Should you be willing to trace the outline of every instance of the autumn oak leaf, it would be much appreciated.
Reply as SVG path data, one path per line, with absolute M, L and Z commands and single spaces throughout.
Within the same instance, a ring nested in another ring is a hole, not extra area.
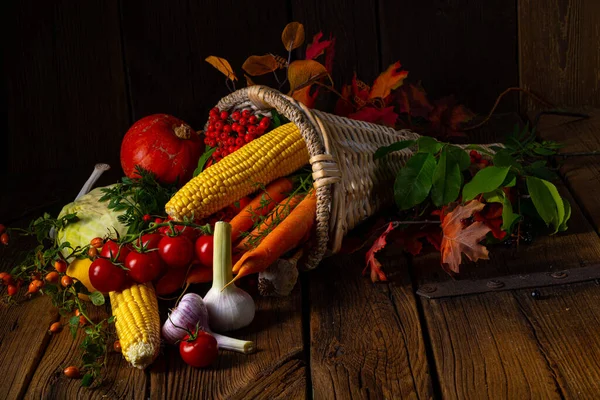
M 318 94 L 318 88 L 314 89 L 312 85 L 310 85 L 302 88 L 293 92 L 292 96 L 295 100 L 299 101 L 309 108 L 314 108 Z
M 401 86 L 404 80 L 408 75 L 408 71 L 401 70 L 401 65 L 399 61 L 389 66 L 388 69 L 379 75 L 376 79 L 371 89 L 369 96 L 370 99 L 379 98 L 385 99 L 390 94 L 392 90 L 396 89 Z
M 248 75 L 255 76 L 264 75 L 268 73 L 272 72 L 278 69 L 279 65 L 275 57 L 271 54 L 267 54 L 262 56 L 255 56 L 255 55 L 248 57 L 242 66 L 242 69 L 248 73 Z
M 237 80 L 237 77 L 228 61 L 226 59 L 214 56 L 210 56 L 205 59 L 206 61 L 222 73 L 229 79 L 233 81 Z
M 488 252 L 487 248 L 479 243 L 491 229 L 482 222 L 475 222 L 465 227 L 461 221 L 470 218 L 474 213 L 482 210 L 486 205 L 476 200 L 473 200 L 465 205 L 459 205 L 451 212 L 444 217 L 442 223 L 441 259 L 442 267 L 448 272 L 458 273 L 461 262 L 462 252 L 471 260 L 474 261 L 481 259 L 488 259 Z
M 376 259 L 375 254 L 379 251 L 384 248 L 387 243 L 386 239 L 388 234 L 394 229 L 394 224 L 390 222 L 385 232 L 382 233 L 375 241 L 371 247 L 366 254 L 366 259 L 367 265 L 363 271 L 363 275 L 366 275 L 370 269 L 370 277 L 372 282 L 383 281 L 387 281 L 387 277 L 381 268 L 381 263 Z
M 312 60 L 318 57 L 323 54 L 328 47 L 332 44 L 332 40 L 320 41 L 324 33 L 320 32 L 314 35 L 312 43 L 307 46 L 305 59 Z

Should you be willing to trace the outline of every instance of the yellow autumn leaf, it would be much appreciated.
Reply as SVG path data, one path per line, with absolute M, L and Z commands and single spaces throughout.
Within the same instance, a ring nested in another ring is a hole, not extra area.
M 299 47 L 304 43 L 305 35 L 304 30 L 304 26 L 300 23 L 296 22 L 292 22 L 287 24 L 283 31 L 282 36 L 282 41 L 286 50 L 290 51 Z
M 290 85 L 290 90 L 292 92 L 301 86 L 308 84 L 309 82 L 313 82 L 323 77 L 328 75 L 326 68 L 318 62 L 313 60 L 296 60 L 289 65 L 288 72 L 288 78 Z
M 210 56 L 205 59 L 206 61 L 222 73 L 229 79 L 233 81 L 238 79 L 228 61 L 226 59 L 214 56 Z
M 400 62 L 396 62 L 388 67 L 388 69 L 377 77 L 371 89 L 369 96 L 370 99 L 377 98 L 386 98 L 390 94 L 391 90 L 396 89 L 402 85 L 403 81 L 408 76 L 408 71 L 401 70 L 401 66 Z
M 277 61 L 274 56 L 270 54 L 267 54 L 262 56 L 255 56 L 255 55 L 248 57 L 242 66 L 242 69 L 252 76 L 257 76 L 266 74 L 274 71 L 278 69 L 279 65 Z

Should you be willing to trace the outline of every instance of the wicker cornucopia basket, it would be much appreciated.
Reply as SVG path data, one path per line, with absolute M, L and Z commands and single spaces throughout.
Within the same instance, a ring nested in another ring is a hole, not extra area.
M 274 109 L 295 124 L 299 129 L 308 149 L 317 198 L 316 233 L 316 240 L 306 260 L 305 267 L 309 269 L 315 268 L 324 256 L 339 252 L 344 235 L 359 223 L 393 201 L 393 182 L 397 172 L 408 160 L 412 155 L 412 150 L 406 149 L 392 153 L 383 160 L 374 160 L 374 153 L 378 148 L 403 140 L 417 139 L 420 135 L 408 130 L 397 131 L 391 128 L 375 124 L 350 119 L 307 108 L 301 103 L 271 88 L 257 85 L 239 90 L 223 98 L 217 105 L 218 109 L 227 110 L 249 108 L 260 111 Z

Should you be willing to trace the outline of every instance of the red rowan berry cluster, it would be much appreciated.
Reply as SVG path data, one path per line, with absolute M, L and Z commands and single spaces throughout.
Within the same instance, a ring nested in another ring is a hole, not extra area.
M 209 122 L 208 127 L 205 133 L 205 144 L 211 147 L 217 147 L 212 156 L 212 161 L 217 162 L 227 155 L 232 153 L 263 134 L 267 131 L 271 124 L 270 118 L 255 115 L 248 109 L 241 111 L 235 111 L 230 114 L 226 111 L 222 111 L 215 107 L 209 112 Z

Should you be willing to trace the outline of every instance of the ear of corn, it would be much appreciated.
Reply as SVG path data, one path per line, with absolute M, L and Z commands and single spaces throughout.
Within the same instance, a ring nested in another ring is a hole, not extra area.
M 151 283 L 136 284 L 120 292 L 109 292 L 113 314 L 116 318 L 115 324 L 117 333 L 125 359 L 133 366 L 140 369 L 144 369 L 153 362 L 159 353 L 160 345 L 160 324 L 157 299 L 154 289 Z
M 292 123 L 287 123 L 254 140 L 211 166 L 191 180 L 174 195 L 165 207 L 167 214 L 176 220 L 181 220 L 185 217 L 203 218 L 221 209 L 256 190 L 259 183 L 265 185 L 276 179 L 290 174 L 309 162 L 308 149 L 297 127 Z

